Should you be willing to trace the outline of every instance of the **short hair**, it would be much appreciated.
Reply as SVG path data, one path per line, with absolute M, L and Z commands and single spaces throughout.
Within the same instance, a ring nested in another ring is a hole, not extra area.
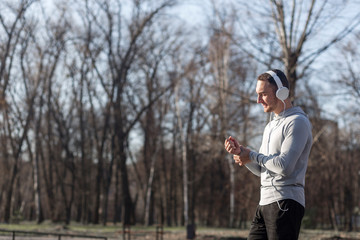
M 257 80 L 262 81 L 267 81 L 271 84 L 277 88 L 274 89 L 278 89 L 278 87 L 275 81 L 272 76 L 268 73 L 265 72 L 265 73 L 260 74 L 257 79 Z M 288 81 L 286 76 L 285 75 L 281 70 L 277 69 L 272 69 L 271 71 L 275 72 L 277 76 L 278 76 L 281 81 L 283 86 L 288 88 L 289 89 L 290 89 L 290 85 Z

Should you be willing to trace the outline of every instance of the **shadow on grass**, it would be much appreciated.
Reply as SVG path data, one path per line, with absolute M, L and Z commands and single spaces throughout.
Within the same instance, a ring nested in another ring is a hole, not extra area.
M 212 239 L 221 240 L 246 240 L 246 238 L 238 237 L 221 237 L 219 238 L 214 238 Z
M 327 238 L 322 238 L 322 240 L 359 240 L 359 238 L 343 238 L 339 236 L 335 236 Z
M 246 238 L 236 237 L 221 237 L 223 238 L 219 238 L 219 240 L 246 240 Z
M 226 237 L 223 236 L 221 237 L 213 235 L 205 235 L 204 237 L 204 235 L 200 237 L 199 236 L 195 239 L 204 240 L 246 240 L 246 238 L 240 237 L 236 237 L 232 236 Z

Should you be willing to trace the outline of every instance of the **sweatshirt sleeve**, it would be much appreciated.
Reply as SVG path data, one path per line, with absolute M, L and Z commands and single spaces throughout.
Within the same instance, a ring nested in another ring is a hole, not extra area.
M 297 162 L 308 140 L 309 135 L 308 131 L 309 127 L 307 123 L 304 119 L 298 118 L 291 122 L 287 127 L 285 131 L 284 141 L 281 146 L 280 154 L 272 155 L 267 156 L 259 153 L 254 152 L 250 156 L 252 163 L 257 164 L 260 168 L 263 167 L 268 170 L 277 174 L 284 176 L 286 176 L 292 173 Z
M 259 154 L 253 151 L 250 151 L 250 156 L 251 162 L 249 162 L 249 163 L 245 165 L 253 174 L 259 177 L 260 177 L 261 172 L 261 168 L 259 164 L 255 161 L 253 161 L 253 158 L 256 158 L 256 155 Z

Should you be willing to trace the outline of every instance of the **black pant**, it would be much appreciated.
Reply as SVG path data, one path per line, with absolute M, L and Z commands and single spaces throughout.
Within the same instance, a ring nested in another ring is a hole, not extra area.
M 261 206 L 259 205 L 256 210 L 255 216 L 251 225 L 250 234 L 249 232 L 248 240 L 297 240 L 299 235 L 301 223 L 302 219 L 304 215 L 304 207 L 296 201 L 289 199 L 287 199 L 267 205 Z

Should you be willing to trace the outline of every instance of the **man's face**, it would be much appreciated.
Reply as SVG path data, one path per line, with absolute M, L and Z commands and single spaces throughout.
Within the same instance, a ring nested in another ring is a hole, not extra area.
M 276 96 L 274 91 L 274 87 L 267 81 L 262 81 L 258 80 L 257 83 L 256 88 L 256 92 L 258 96 L 257 99 L 257 103 L 263 104 L 262 105 L 264 109 L 264 112 L 273 112 L 277 114 L 282 111 L 281 107 L 279 110 L 279 101 Z

